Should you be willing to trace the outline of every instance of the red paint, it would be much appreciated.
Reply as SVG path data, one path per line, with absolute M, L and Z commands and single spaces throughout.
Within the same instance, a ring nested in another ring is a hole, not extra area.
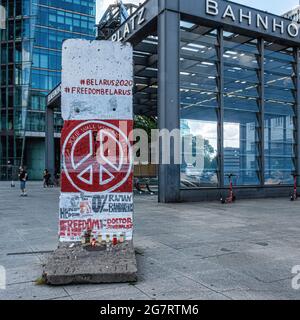
M 113 245 L 117 245 L 118 241 L 116 236 L 114 234 L 112 242 Z
M 121 89 L 106 89 L 100 88 L 102 89 L 97 88 L 79 87 L 65 87 L 64 90 L 66 94 L 73 94 L 90 95 L 94 95 L 113 96 L 131 96 L 132 94 L 132 90 L 128 89 L 125 90 Z
M 133 127 L 133 121 L 121 121 L 115 120 L 99 121 L 95 120 L 89 121 L 82 121 L 74 120 L 65 122 L 62 132 L 61 141 L 61 146 L 63 161 L 61 180 L 61 192 L 133 192 L 133 170 L 130 146 L 131 145 L 127 138 Z

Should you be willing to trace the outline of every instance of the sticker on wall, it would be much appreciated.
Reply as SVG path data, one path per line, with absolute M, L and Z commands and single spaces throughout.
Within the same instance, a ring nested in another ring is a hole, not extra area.
M 123 234 L 128 241 L 132 238 L 133 224 L 133 193 L 118 193 L 96 194 L 62 193 L 60 197 L 59 226 L 59 233 L 60 241 L 80 241 L 84 233 L 88 231 L 92 233 L 94 238 L 98 238 L 99 235 L 104 236 L 108 235 L 112 236 L 114 234 L 119 235 Z
M 60 219 L 68 220 L 69 219 L 88 218 L 91 216 L 97 216 L 102 217 L 106 215 L 107 216 L 133 213 L 133 193 L 112 193 L 100 194 L 66 193 L 61 193 L 60 200 Z
M 92 235 L 92 237 L 97 239 L 100 237 L 103 239 L 108 236 L 111 240 L 115 234 L 118 238 L 122 236 L 126 238 L 126 240 L 132 240 L 133 228 L 133 224 L 132 215 L 128 216 L 120 216 L 104 218 L 92 217 L 88 219 L 79 219 L 65 220 L 61 219 L 59 222 L 59 236 L 60 242 L 77 242 L 81 241 L 87 231 Z

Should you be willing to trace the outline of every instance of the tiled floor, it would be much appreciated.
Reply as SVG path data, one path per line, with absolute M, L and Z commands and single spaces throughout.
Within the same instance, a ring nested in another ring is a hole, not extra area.
M 291 282 L 293 275 L 291 270 L 294 265 L 300 265 L 300 201 L 290 202 L 288 198 L 272 200 L 241 200 L 232 205 L 222 205 L 217 202 L 208 203 L 158 204 L 154 196 L 135 196 L 135 245 L 137 252 L 139 279 L 135 285 L 123 284 L 90 285 L 55 287 L 35 284 L 35 280 L 41 276 L 43 262 L 47 258 L 47 254 L 57 246 L 58 203 L 59 189 L 42 189 L 42 183 L 29 182 L 29 198 L 21 198 L 17 187 L 13 189 L 6 183 L 0 183 L 0 265 L 5 267 L 7 275 L 7 290 L 0 290 L 0 299 L 186 299 L 300 299 L 300 291 L 292 289 Z

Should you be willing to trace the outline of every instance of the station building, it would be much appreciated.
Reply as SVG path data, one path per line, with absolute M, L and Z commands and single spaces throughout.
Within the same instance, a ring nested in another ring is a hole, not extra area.
M 110 35 L 108 39 L 114 41 L 130 42 L 134 48 L 134 113 L 138 115 L 155 116 L 158 120 L 158 129 L 181 129 L 182 135 L 202 136 L 204 140 L 204 147 L 196 152 L 203 152 L 204 162 L 204 169 L 199 171 L 186 164 L 179 164 L 158 165 L 159 202 L 169 202 L 215 200 L 227 192 L 229 182 L 228 174 L 234 173 L 235 192 L 238 198 L 251 198 L 289 196 L 293 183 L 292 173 L 300 173 L 300 55 L 300 37 L 299 26 L 295 21 L 231 2 L 218 0 L 147 0 L 137 10 Z M 53 107 L 59 107 L 59 87 L 48 98 L 48 132 L 46 136 L 51 137 Z M 47 166 L 51 168 L 53 141 L 48 138 L 47 147 L 49 157 Z

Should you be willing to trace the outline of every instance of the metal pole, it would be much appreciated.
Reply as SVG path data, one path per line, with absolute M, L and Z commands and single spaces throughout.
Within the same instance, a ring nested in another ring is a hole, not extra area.
M 296 118 L 296 167 L 297 174 L 300 175 L 300 49 L 299 47 L 295 49 L 295 59 L 296 67 L 295 78 L 296 96 L 296 108 L 295 112 Z M 298 175 L 297 182 L 298 187 L 300 184 L 300 178 Z
M 50 174 L 54 177 L 55 169 L 55 157 L 54 136 L 54 111 L 51 107 L 47 107 L 46 112 L 46 120 L 45 141 L 45 168 L 47 168 Z
M 219 187 L 222 188 L 224 187 L 224 56 L 223 58 L 224 51 L 224 47 L 223 28 L 218 28 L 218 57 L 219 61 L 218 70 L 218 92 L 219 90 L 218 98 L 219 102 L 218 123 L 218 133 L 217 131 L 218 139 L 218 149 L 219 183 Z
M 158 54 L 159 58 L 158 79 L 158 121 L 160 130 L 165 129 L 170 131 L 180 128 L 179 112 L 180 106 L 179 73 L 180 43 L 180 14 L 176 12 L 163 10 L 158 17 Z M 168 202 L 176 202 L 180 201 L 180 164 L 174 164 L 174 141 L 170 148 L 171 160 L 170 164 L 159 164 L 159 202 L 167 203 Z M 162 154 L 164 151 L 160 146 L 160 159 L 162 159 Z
M 265 79 L 264 73 L 265 75 L 264 58 L 265 54 L 264 43 L 264 38 L 258 39 L 258 43 L 259 59 L 258 58 L 259 69 L 258 73 L 259 87 L 258 93 L 259 93 L 259 130 L 259 160 L 260 182 L 262 188 L 265 183 L 265 142 L 264 140 L 265 136 L 264 132 L 265 114 L 265 89 L 264 85 Z

